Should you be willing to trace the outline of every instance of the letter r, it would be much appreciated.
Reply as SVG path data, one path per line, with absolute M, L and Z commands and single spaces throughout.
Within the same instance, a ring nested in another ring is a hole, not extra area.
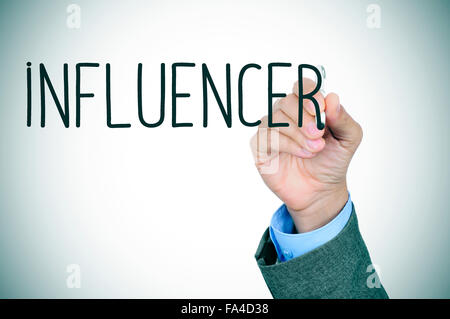
M 313 97 L 320 89 L 322 84 L 322 80 L 320 72 L 317 68 L 311 65 L 307 64 L 302 64 L 298 66 L 298 90 L 299 104 L 298 123 L 298 127 L 302 127 L 303 113 L 303 100 L 308 99 L 312 101 L 315 107 L 316 117 L 321 120 L 317 120 L 317 127 L 320 131 L 324 128 L 324 124 L 320 118 L 320 109 L 318 101 Z M 313 71 L 316 75 L 317 79 L 317 83 L 315 88 L 310 92 L 304 95 L 303 88 L 303 69 L 309 69 Z

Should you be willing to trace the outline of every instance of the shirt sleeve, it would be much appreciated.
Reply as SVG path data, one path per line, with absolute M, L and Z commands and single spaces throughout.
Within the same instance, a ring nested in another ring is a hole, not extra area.
M 352 205 L 350 193 L 346 204 L 339 214 L 331 221 L 327 224 L 310 232 L 302 233 L 295 233 L 295 225 L 284 203 L 273 215 L 269 229 L 271 239 L 274 244 L 278 257 L 279 261 L 283 262 L 298 257 L 315 249 L 326 243 L 338 235 L 348 222 L 352 212 Z

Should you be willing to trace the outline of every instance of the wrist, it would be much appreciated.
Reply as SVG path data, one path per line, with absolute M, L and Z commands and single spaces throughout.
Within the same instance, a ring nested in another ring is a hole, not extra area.
M 348 192 L 345 182 L 343 185 L 339 185 L 330 190 L 320 192 L 310 205 L 300 210 L 295 210 L 288 207 L 287 208 L 292 218 L 298 233 L 310 232 L 327 224 L 337 216 L 342 210 L 348 200 Z

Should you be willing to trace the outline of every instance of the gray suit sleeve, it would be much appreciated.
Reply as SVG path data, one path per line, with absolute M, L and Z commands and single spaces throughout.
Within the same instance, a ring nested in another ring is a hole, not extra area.
M 325 244 L 306 254 L 285 262 L 279 262 L 274 245 L 270 238 L 269 229 L 265 231 L 255 255 L 259 268 L 271 293 L 274 298 L 293 298 L 297 299 L 312 298 L 354 298 L 358 299 L 371 298 L 389 298 L 375 271 L 370 267 L 372 263 L 365 244 L 360 234 L 356 214 L 353 206 L 351 216 L 346 226 L 337 236 Z

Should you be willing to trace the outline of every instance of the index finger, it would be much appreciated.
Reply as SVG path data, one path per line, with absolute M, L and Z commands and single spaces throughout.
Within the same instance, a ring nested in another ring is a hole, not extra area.
M 313 91 L 316 86 L 316 82 L 311 79 L 307 78 L 303 78 L 303 94 L 307 94 Z M 313 102 L 309 99 L 303 99 L 303 106 L 304 108 L 310 115 L 315 116 L 316 114 L 315 108 Z M 320 112 L 323 112 L 325 109 L 325 100 L 323 95 L 319 90 L 313 97 L 315 98 L 319 105 Z M 292 91 L 298 98 L 299 95 L 299 87 L 298 82 L 297 80 L 294 84 Z

